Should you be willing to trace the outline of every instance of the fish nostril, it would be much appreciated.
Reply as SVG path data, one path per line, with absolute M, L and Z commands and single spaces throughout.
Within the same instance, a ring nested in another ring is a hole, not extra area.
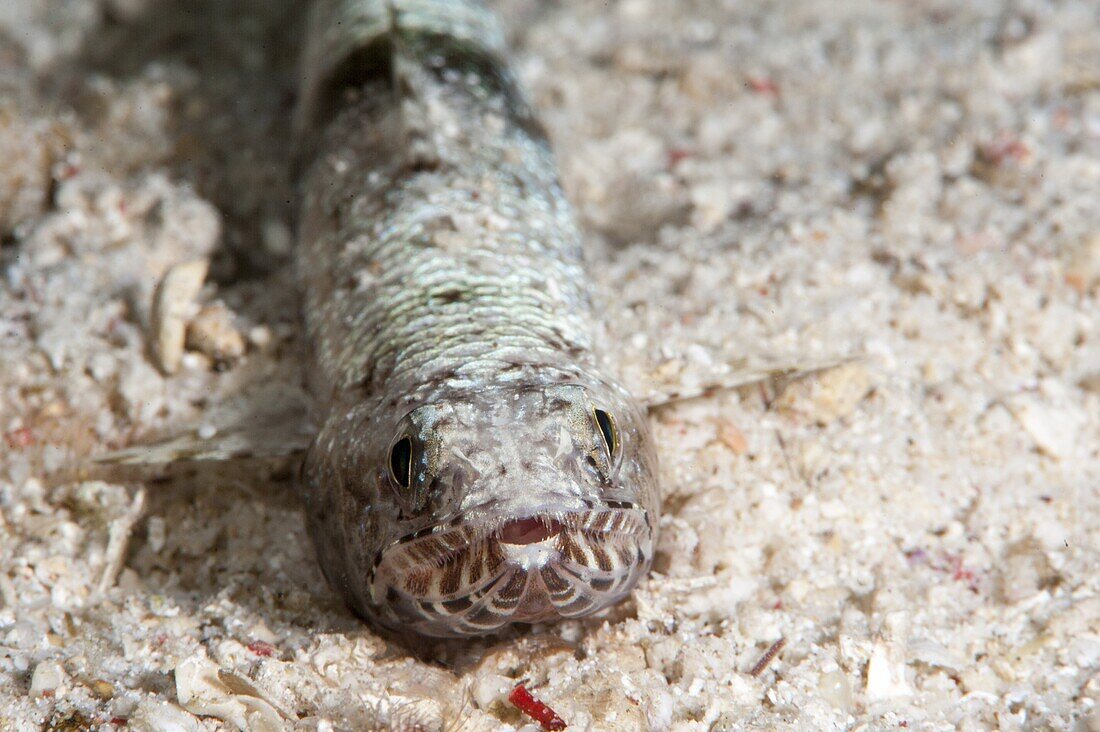
M 513 520 L 505 524 L 498 532 L 499 540 L 503 543 L 513 545 L 525 545 L 540 542 L 557 535 L 564 527 L 558 521 L 552 520 L 544 521 L 538 518 L 526 518 Z

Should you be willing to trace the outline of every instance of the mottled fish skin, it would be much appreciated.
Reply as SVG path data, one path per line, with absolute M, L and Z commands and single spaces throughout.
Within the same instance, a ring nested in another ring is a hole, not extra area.
M 487 9 L 467 0 L 321 0 L 314 9 L 304 65 L 298 133 L 305 155 L 300 240 L 296 255 L 309 357 L 309 383 L 322 426 L 302 466 L 309 527 L 325 574 L 358 613 L 384 626 L 437 637 L 489 634 L 511 624 L 587 615 L 622 599 L 651 565 L 659 515 L 657 468 L 645 413 L 598 359 L 599 318 L 594 311 L 578 228 L 561 188 L 548 143 L 503 58 L 503 34 Z

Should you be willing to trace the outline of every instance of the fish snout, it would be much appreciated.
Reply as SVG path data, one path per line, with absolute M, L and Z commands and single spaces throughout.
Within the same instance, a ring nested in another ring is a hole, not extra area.
M 531 514 L 509 518 L 485 530 L 451 524 L 449 529 L 398 542 L 383 556 L 375 581 L 375 591 L 385 597 L 394 614 L 392 625 L 412 626 L 419 632 L 443 637 L 487 634 L 514 622 L 540 622 L 585 615 L 607 607 L 625 596 L 650 567 L 653 548 L 652 531 L 643 511 L 627 503 L 622 505 L 562 514 Z

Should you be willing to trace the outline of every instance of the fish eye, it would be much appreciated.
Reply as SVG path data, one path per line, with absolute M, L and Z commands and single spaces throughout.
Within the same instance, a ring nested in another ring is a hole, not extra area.
M 411 483 L 412 461 L 412 442 L 410 436 L 406 435 L 396 441 L 390 449 L 389 464 L 391 479 L 403 488 L 408 488 Z
M 603 437 L 609 459 L 613 459 L 617 452 L 620 443 L 618 430 L 614 419 L 611 414 L 604 410 L 596 408 L 593 411 L 596 422 Z

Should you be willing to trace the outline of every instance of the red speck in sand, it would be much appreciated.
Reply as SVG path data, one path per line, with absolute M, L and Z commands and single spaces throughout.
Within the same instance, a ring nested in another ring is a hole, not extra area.
M 274 655 L 277 649 L 271 644 L 263 641 L 256 640 L 249 643 L 246 647 L 254 654 L 265 657 L 270 657 Z
M 544 730 L 552 731 L 563 730 L 567 727 L 565 721 L 554 712 L 550 707 L 533 697 L 523 684 L 518 684 L 508 696 L 509 701 L 527 715 L 539 723 Z

